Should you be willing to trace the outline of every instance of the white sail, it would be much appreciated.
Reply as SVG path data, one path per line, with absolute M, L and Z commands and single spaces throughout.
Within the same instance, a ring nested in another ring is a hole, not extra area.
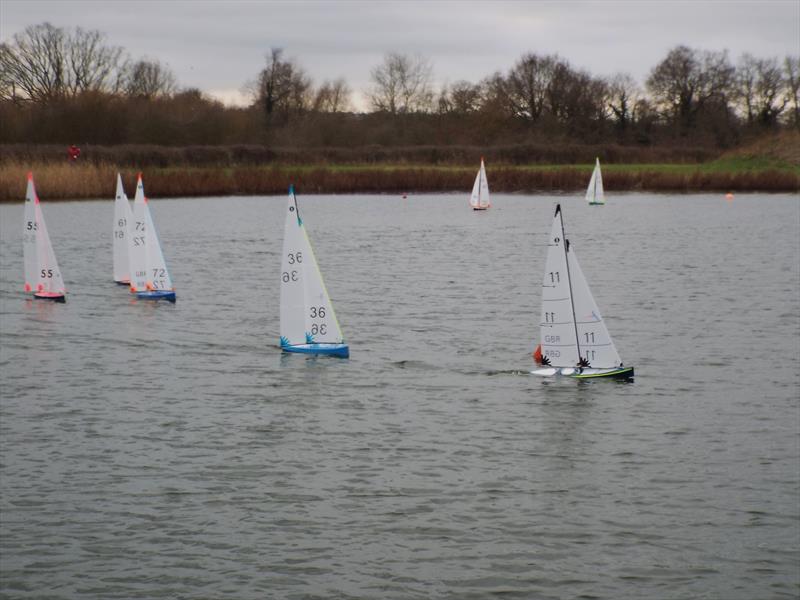
M 343 343 L 343 336 L 315 258 L 314 253 L 298 210 L 293 188 L 290 188 L 285 225 L 281 270 L 280 333 L 282 346 L 312 343 Z
M 25 283 L 24 288 L 26 292 L 34 292 L 38 280 L 37 267 L 38 263 L 37 240 L 37 235 L 38 223 L 36 219 L 36 214 L 35 205 L 38 201 L 35 190 L 32 175 L 28 174 L 27 188 L 24 212 L 23 235 L 23 244 L 24 266 Z
M 586 201 L 590 204 L 605 204 L 605 200 L 602 177 L 599 160 L 599 158 L 596 158 L 596 164 L 589 183 L 586 194 Z
M 577 333 L 569 277 L 566 246 L 560 207 L 557 206 L 548 243 L 548 249 L 542 286 L 542 311 L 540 325 L 540 339 L 542 356 L 546 359 L 548 364 L 554 367 L 574 367 L 579 362 Z
M 613 368 L 621 366 L 621 360 L 607 329 L 578 262 L 574 249 L 570 248 L 567 254 L 578 342 L 581 357 L 585 359 L 592 368 Z
M 35 190 L 32 173 L 28 173 L 25 212 L 23 228 L 23 248 L 25 271 L 25 291 L 54 295 L 62 295 L 66 292 L 63 280 L 50 239 L 39 200 Z
M 145 222 L 145 230 L 146 242 L 145 246 L 146 254 L 146 288 L 151 291 L 157 290 L 158 291 L 173 290 L 173 285 L 166 265 L 157 231 L 153 222 L 152 217 L 147 199 L 145 198 L 144 206 Z
M 147 240 L 146 231 L 146 206 L 141 174 L 138 179 L 132 214 L 132 219 L 128 221 L 128 246 L 130 281 L 131 292 L 143 292 L 147 290 L 147 259 L 146 244 Z
M 490 205 L 490 200 L 488 184 L 483 158 L 482 158 L 480 167 L 475 179 L 472 192 L 470 199 L 470 206 L 473 208 L 488 208 Z
M 130 262 L 128 254 L 128 222 L 132 220 L 132 213 L 128 199 L 124 191 L 120 174 L 118 174 L 117 179 L 114 210 L 114 221 L 112 230 L 113 242 L 113 276 L 115 281 L 123 283 L 130 282 Z

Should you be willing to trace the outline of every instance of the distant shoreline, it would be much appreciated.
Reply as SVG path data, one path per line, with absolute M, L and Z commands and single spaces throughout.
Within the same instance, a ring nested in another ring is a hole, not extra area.
M 470 193 L 478 166 L 429 166 L 385 163 L 368 165 L 333 165 L 329 164 L 252 166 L 150 167 L 142 170 L 148 196 L 154 198 L 246 195 L 272 195 L 285 193 L 291 182 L 300 194 L 424 193 L 439 192 Z M 654 164 L 602 165 L 604 182 L 607 193 L 632 191 L 686 193 L 715 192 L 800 192 L 800 167 L 761 161 L 734 160 L 695 164 Z M 27 171 L 33 171 L 39 197 L 44 200 L 113 199 L 117 171 L 122 174 L 126 190 L 132 197 L 137 170 L 108 164 L 69 163 L 65 162 L 34 163 L 6 162 L 0 165 L 0 202 L 15 202 L 24 200 Z M 577 165 L 494 166 L 487 164 L 487 174 L 491 192 L 535 194 L 582 191 L 588 183 L 593 164 Z

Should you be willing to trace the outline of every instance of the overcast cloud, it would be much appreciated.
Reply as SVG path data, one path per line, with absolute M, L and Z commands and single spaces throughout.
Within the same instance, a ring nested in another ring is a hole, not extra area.
M 47 21 L 57 26 L 97 29 L 107 34 L 109 42 L 123 47 L 135 58 L 147 57 L 169 64 L 183 87 L 196 87 L 224 99 L 234 99 L 263 66 L 264 57 L 271 47 L 282 47 L 316 82 L 343 77 L 356 93 L 369 86 L 369 74 L 387 52 L 419 54 L 431 61 L 436 84 L 465 80 L 475 82 L 498 70 L 506 72 L 524 52 L 557 53 L 575 66 L 598 76 L 627 71 L 642 83 L 650 69 L 678 44 L 708 50 L 728 50 L 735 61 L 745 51 L 760 57 L 800 55 L 800 0 L 728 1 L 724 0 L 511 2 L 507 1 L 343 1 L 311 2 L 224 1 L 168 2 L 128 0 L 124 2 L 75 0 L 71 1 L 1 0 L 0 5 L 0 39 L 5 42 L 27 26 Z

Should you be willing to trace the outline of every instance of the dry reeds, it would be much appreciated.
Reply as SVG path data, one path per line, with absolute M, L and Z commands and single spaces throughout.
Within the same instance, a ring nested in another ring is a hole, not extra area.
M 287 165 L 270 167 L 209 168 L 151 168 L 144 171 L 147 194 L 152 197 L 176 197 L 281 194 L 293 183 L 305 193 L 339 193 L 468 192 L 474 180 L 475 168 L 395 167 L 340 168 L 323 166 L 311 168 Z M 800 190 L 800 176 L 797 172 L 773 170 L 753 171 L 707 171 L 688 166 L 679 170 L 621 169 L 608 170 L 603 175 L 608 191 L 655 191 L 660 192 L 743 191 L 795 192 Z M 24 197 L 27 171 L 33 170 L 39 196 L 48 200 L 73 199 L 106 199 L 113 198 L 117 169 L 114 165 L 51 163 L 27 165 L 16 162 L 0 164 L 0 201 L 21 201 Z M 591 167 L 555 167 L 535 169 L 512 167 L 497 167 L 489 171 L 490 186 L 493 192 L 526 193 L 582 190 L 587 183 Z M 134 189 L 136 170 L 120 169 L 127 190 Z

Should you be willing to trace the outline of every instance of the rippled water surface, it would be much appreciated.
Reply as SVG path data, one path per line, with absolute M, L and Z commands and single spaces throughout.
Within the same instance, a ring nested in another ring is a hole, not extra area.
M 800 418 L 798 405 L 800 338 L 800 201 L 789 195 L 740 195 L 728 203 L 719 195 L 628 195 L 612 197 L 606 207 L 588 207 L 576 197 L 495 196 L 492 210 L 474 214 L 463 195 L 366 196 L 299 196 L 300 208 L 351 351 L 350 360 L 283 355 L 278 349 L 279 271 L 285 197 L 154 200 L 150 203 L 179 297 L 175 305 L 138 302 L 111 281 L 111 202 L 42 203 L 69 295 L 64 306 L 26 299 L 22 290 L 22 204 L 0 206 L 0 368 L 0 596 L 11 598 L 711 598 L 715 599 L 796 598 L 800 592 Z M 542 380 L 529 374 L 537 335 L 546 238 L 556 200 L 562 201 L 567 231 L 624 362 L 637 368 L 633 384 Z

